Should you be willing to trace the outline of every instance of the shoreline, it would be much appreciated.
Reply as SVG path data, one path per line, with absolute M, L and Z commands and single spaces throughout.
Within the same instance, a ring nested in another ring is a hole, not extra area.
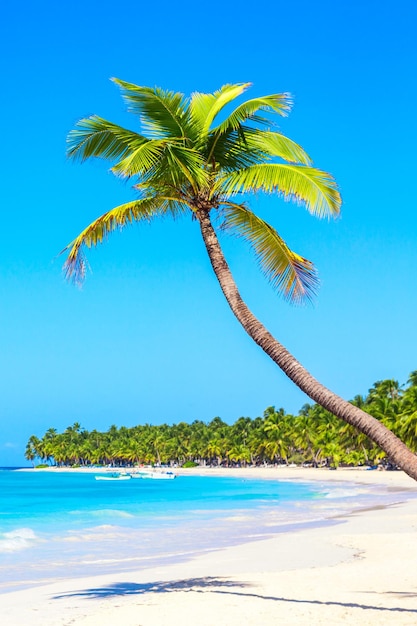
M 290 480 L 298 480 L 304 482 L 337 482 L 350 481 L 358 484 L 371 485 L 393 485 L 395 489 L 414 491 L 417 495 L 417 483 L 401 470 L 371 470 L 366 467 L 340 467 L 336 470 L 322 467 L 317 468 L 309 467 L 280 465 L 276 466 L 225 467 L 165 468 L 154 468 L 172 471 L 178 476 L 222 476 L 226 477 L 235 476 L 243 478 L 257 478 L 263 480 L 273 479 Z M 52 466 L 45 468 L 20 467 L 16 468 L 3 468 L 19 472 L 85 473 L 98 474 L 106 472 L 128 471 L 138 468 L 96 467 L 61 467 Z
M 43 586 L 2 594 L 2 614 L 8 626 L 20 626 L 26 622 L 34 626 L 109 626 L 119 622 L 129 626 L 180 626 L 198 621 L 199 626 L 211 626 L 215 623 L 230 626 L 254 626 L 264 622 L 314 626 L 333 624 L 354 624 L 358 621 L 364 626 L 379 624 L 411 625 L 417 622 L 415 603 L 417 585 L 413 573 L 417 556 L 417 484 L 401 471 L 370 471 L 354 469 L 331 471 L 323 469 L 278 467 L 274 468 L 198 468 L 174 471 L 180 475 L 219 475 L 316 482 L 341 482 L 386 488 L 387 492 L 398 494 L 398 500 L 389 507 L 364 509 L 341 515 L 337 523 L 276 534 L 273 538 L 257 540 L 202 554 L 188 560 L 143 570 L 64 580 Z M 98 469 L 52 469 L 34 471 L 91 471 L 97 473 Z

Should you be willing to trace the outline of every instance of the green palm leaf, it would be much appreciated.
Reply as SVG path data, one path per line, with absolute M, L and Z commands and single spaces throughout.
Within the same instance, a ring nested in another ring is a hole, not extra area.
M 142 136 L 134 132 L 107 121 L 99 116 L 94 115 L 87 118 L 81 119 L 76 125 L 75 129 L 69 132 L 67 140 L 67 155 L 72 158 L 79 158 L 83 160 L 92 157 L 100 157 L 106 159 L 120 158 L 124 156 L 133 148 L 141 145 L 149 140 Z
M 220 194 L 229 195 L 260 191 L 270 193 L 274 192 L 283 195 L 285 199 L 292 199 L 304 204 L 309 212 L 320 217 L 327 216 L 337 216 L 340 211 L 341 200 L 335 180 L 330 174 L 311 167 L 297 165 L 277 164 L 260 164 L 251 166 L 242 170 L 228 173 L 218 179 L 216 189 Z
M 85 247 L 90 248 L 104 241 L 110 233 L 117 229 L 121 230 L 126 226 L 138 221 L 149 221 L 155 217 L 169 213 L 175 217 L 185 209 L 176 198 L 144 198 L 118 206 L 107 212 L 95 220 L 85 229 L 69 244 L 62 250 L 61 254 L 68 251 L 68 256 L 64 266 L 64 272 L 67 279 L 72 279 L 75 283 L 79 284 L 84 280 L 87 267 L 84 251 Z
M 311 160 L 301 146 L 279 133 L 260 130 L 242 126 L 240 130 L 221 135 L 212 150 L 208 160 L 212 159 L 228 172 L 239 169 L 244 169 L 251 165 L 255 165 L 272 158 L 277 157 L 289 162 L 311 165 Z
M 265 153 L 253 145 L 250 150 L 242 138 L 244 136 L 238 131 L 233 131 L 219 137 L 215 145 L 208 143 L 207 151 L 208 155 L 206 158 L 207 162 L 221 171 L 226 172 L 248 168 L 248 166 L 257 164 L 261 161 L 265 160 Z
M 231 130 L 237 130 L 245 121 L 254 119 L 254 115 L 261 110 L 277 113 L 282 116 L 286 116 L 291 109 L 292 105 L 292 96 L 288 93 L 269 95 L 248 100 L 240 105 L 218 126 L 212 129 L 212 133 L 216 135 L 222 134 Z M 267 123 L 267 120 L 263 118 L 256 118 L 256 121 Z
M 185 185 L 191 188 L 195 194 L 199 189 L 203 189 L 208 186 L 209 178 L 208 172 L 205 168 L 205 163 L 200 153 L 192 149 L 170 142 L 166 147 L 164 154 L 164 158 L 160 160 L 153 172 L 151 172 L 149 178 L 160 183 L 171 181 L 172 185 L 181 188 Z
M 226 232 L 232 232 L 248 241 L 254 251 L 258 262 L 264 274 L 271 284 L 277 290 L 288 300 L 294 303 L 299 303 L 305 299 L 312 299 L 317 290 L 318 282 L 316 270 L 311 262 L 292 251 L 288 247 L 273 227 L 242 205 L 231 203 L 225 203 L 222 212 L 224 220 L 224 228 Z
M 190 105 L 190 111 L 191 119 L 197 128 L 202 138 L 206 136 L 213 121 L 218 114 L 226 105 L 244 92 L 250 85 L 250 83 L 243 83 L 231 85 L 229 84 L 223 86 L 218 90 L 211 94 L 197 93 L 192 94 Z
M 261 110 L 269 112 L 277 113 L 282 116 L 286 116 L 290 110 L 292 105 L 292 100 L 291 95 L 287 93 L 275 94 L 261 97 L 249 100 L 243 103 L 234 110 L 225 121 L 211 131 L 209 145 L 209 154 L 208 161 L 212 158 L 214 152 L 218 153 L 216 147 L 221 137 L 234 131 L 238 131 L 242 139 L 242 126 L 244 122 L 251 121 L 254 123 L 265 125 L 270 124 L 269 120 L 256 114 Z
M 276 132 L 255 130 L 251 132 L 244 132 L 244 143 L 249 151 L 255 148 L 272 157 L 278 157 L 290 163 L 300 163 L 304 165 L 311 165 L 312 161 L 303 148 L 293 141 L 280 133 Z
M 162 140 L 149 140 L 143 143 L 133 150 L 129 151 L 128 155 L 121 160 L 112 168 L 112 172 L 122 177 L 127 178 L 136 175 L 140 175 L 145 173 L 155 166 L 162 157 L 168 141 L 164 139 Z
M 157 88 L 142 87 L 114 78 L 113 82 L 117 84 L 121 89 L 123 98 L 127 102 L 129 111 L 138 114 L 142 116 L 142 122 L 152 136 L 156 138 L 161 138 L 166 136 L 183 138 L 187 137 L 186 128 L 187 113 L 185 105 L 185 99 L 183 94 L 164 90 Z

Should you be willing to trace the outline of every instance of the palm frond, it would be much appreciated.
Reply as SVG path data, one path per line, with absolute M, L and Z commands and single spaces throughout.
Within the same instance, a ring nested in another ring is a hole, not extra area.
M 159 162 L 154 172 L 155 178 L 161 181 L 171 179 L 174 185 L 181 186 L 186 180 L 194 191 L 207 187 L 209 178 L 207 171 L 204 167 L 205 163 L 199 152 L 170 142 L 166 147 L 164 159 Z
M 94 115 L 87 118 L 82 119 L 77 123 L 75 128 L 69 132 L 67 139 L 67 155 L 71 158 L 85 160 L 91 157 L 100 157 L 106 159 L 112 159 L 121 158 L 126 155 L 129 151 L 149 140 L 139 134 L 112 123 L 98 116 Z
M 276 94 L 252 99 L 245 102 L 238 106 L 228 117 L 225 121 L 211 131 L 209 142 L 209 155 L 208 159 L 210 160 L 216 149 L 218 143 L 221 137 L 234 131 L 238 131 L 242 136 L 242 125 L 246 122 L 250 121 L 255 124 L 262 125 L 267 125 L 272 123 L 268 119 L 257 115 L 258 111 L 263 111 L 277 113 L 282 116 L 286 116 L 291 109 L 292 103 L 292 98 L 290 94 L 286 93 Z
M 256 113 L 260 110 L 270 112 L 277 113 L 282 116 L 286 116 L 291 109 L 293 103 L 291 94 L 286 93 L 274 94 L 248 100 L 241 104 L 218 126 L 212 129 L 213 135 L 222 134 L 231 130 L 237 130 L 242 124 L 248 120 L 253 120 Z M 269 121 L 263 118 L 259 118 L 255 120 L 266 123 Z
M 134 222 L 147 221 L 167 212 L 171 209 L 174 214 L 178 215 L 180 202 L 175 198 L 171 199 L 161 198 L 156 199 L 147 197 L 123 204 L 107 212 L 95 220 L 85 229 L 69 244 L 62 250 L 61 254 L 68 252 L 68 256 L 64 266 L 65 277 L 80 285 L 84 279 L 87 267 L 84 251 L 86 247 L 90 248 L 104 241 L 110 233 L 117 229 L 121 230 L 126 226 Z
M 243 125 L 239 130 L 226 133 L 217 138 L 216 144 L 211 148 L 209 143 L 208 149 L 212 152 L 207 158 L 207 162 L 214 161 L 223 169 L 230 171 L 238 169 L 243 169 L 251 165 L 256 165 L 263 161 L 269 161 L 273 158 L 280 158 L 288 162 L 310 165 L 311 160 L 302 147 L 290 139 L 279 133 L 254 129 Z
M 218 90 L 211 94 L 201 93 L 196 92 L 192 94 L 189 108 L 192 122 L 197 127 L 202 139 L 206 136 L 214 119 L 225 106 L 244 92 L 250 85 L 250 83 L 243 83 L 239 84 L 227 84 L 223 86 Z
M 215 163 L 218 170 L 228 172 L 247 168 L 251 165 L 255 165 L 265 160 L 265 153 L 254 146 L 250 147 L 243 141 L 244 135 L 239 131 L 231 131 L 220 136 L 210 155 L 206 157 L 208 163 Z M 207 150 L 211 150 L 210 143 Z
M 312 263 L 289 249 L 284 241 L 273 227 L 257 216 L 243 205 L 225 202 L 222 211 L 225 222 L 225 230 L 245 239 L 251 245 L 262 271 L 273 287 L 283 295 L 285 299 L 294 303 L 300 303 L 305 300 L 311 300 L 316 293 L 319 283 L 316 271 Z
M 174 137 L 179 137 L 183 138 L 187 136 L 187 115 L 186 100 L 183 94 L 158 88 L 143 87 L 115 78 L 111 80 L 121 88 L 123 99 L 127 102 L 129 111 L 143 116 L 143 121 L 152 134 L 155 138 Z
M 113 166 L 112 170 L 115 174 L 125 178 L 143 174 L 155 166 L 162 157 L 167 144 L 167 140 L 158 140 L 150 140 L 140 145 L 117 163 Z
M 243 131 L 244 137 L 242 143 L 244 148 L 246 144 L 248 151 L 255 147 L 271 157 L 277 157 L 291 163 L 299 163 L 305 165 L 311 165 L 312 162 L 310 158 L 301 146 L 287 137 L 280 133 L 276 132 L 256 130 L 252 130 L 248 132 Z
M 270 193 L 274 192 L 280 194 L 286 199 L 291 199 L 304 204 L 311 214 L 321 217 L 336 217 L 340 213 L 341 198 L 334 179 L 330 174 L 308 166 L 267 163 L 268 164 L 253 165 L 239 171 L 229 172 L 220 177 L 216 183 L 216 191 L 226 196 L 259 191 Z

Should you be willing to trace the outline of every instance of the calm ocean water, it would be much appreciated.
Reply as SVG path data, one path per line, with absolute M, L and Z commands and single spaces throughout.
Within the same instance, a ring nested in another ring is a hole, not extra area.
M 306 525 L 330 523 L 332 517 L 351 510 L 395 501 L 395 496 L 377 488 L 370 494 L 369 488 L 344 484 L 285 482 L 278 480 L 244 479 L 236 475 L 225 478 L 205 476 L 181 476 L 172 481 L 134 480 L 117 482 L 95 481 L 94 474 L 17 471 L 0 470 L 0 593 L 64 578 L 132 570 L 188 558 L 202 552 L 267 537 L 279 532 L 294 531 Z

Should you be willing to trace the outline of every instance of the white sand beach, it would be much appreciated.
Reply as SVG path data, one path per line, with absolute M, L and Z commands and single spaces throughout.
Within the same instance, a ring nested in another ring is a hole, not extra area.
M 395 494 L 396 504 L 387 508 L 366 509 L 338 520 L 338 524 L 278 534 L 271 539 L 253 542 L 201 555 L 187 562 L 134 572 L 68 580 L 1 595 L 1 623 L 7 626 L 112 626 L 186 626 L 194 624 L 201 626 L 257 626 L 263 624 L 275 624 L 304 626 L 339 625 L 413 625 L 417 623 L 417 484 L 401 472 L 346 470 L 330 471 L 295 468 L 257 469 L 243 470 L 204 470 L 211 473 L 240 472 L 238 475 L 300 480 L 350 481 L 361 484 L 371 491 L 373 485 L 386 485 Z

